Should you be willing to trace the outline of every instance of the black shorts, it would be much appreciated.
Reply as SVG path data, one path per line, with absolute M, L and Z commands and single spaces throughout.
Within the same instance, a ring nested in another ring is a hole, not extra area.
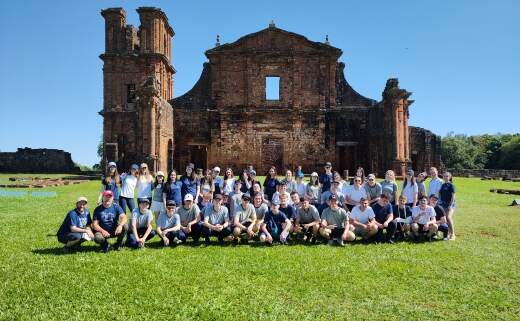
M 342 236 L 345 230 L 345 228 L 335 228 L 331 230 L 330 237 L 333 238 L 338 238 Z

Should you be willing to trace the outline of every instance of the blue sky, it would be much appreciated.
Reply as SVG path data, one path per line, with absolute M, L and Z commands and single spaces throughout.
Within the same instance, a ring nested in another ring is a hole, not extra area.
M 124 7 L 127 13 L 127 22 L 137 26 L 139 22 L 135 9 L 140 6 L 156 6 L 165 11 L 176 33 L 173 42 L 173 63 L 177 70 L 174 82 L 174 96 L 181 95 L 191 88 L 199 77 L 205 57 L 204 51 L 214 46 L 216 34 L 221 34 L 221 43 L 232 42 L 243 35 L 266 28 L 270 20 L 274 20 L 277 27 L 301 34 L 315 41 L 323 41 L 328 33 L 331 44 L 343 50 L 346 78 L 355 89 L 365 96 L 379 100 L 387 78 L 399 77 L 401 87 L 413 92 L 410 124 L 427 128 L 442 136 L 450 132 L 473 134 L 519 132 L 520 99 L 520 1 L 226 1 L 6 1 L 0 2 L 0 135 L 0 151 L 15 151 L 17 147 L 57 148 L 69 151 L 76 162 L 91 165 L 97 162 L 96 149 L 102 130 L 102 118 L 97 113 L 102 109 L 102 62 L 98 57 L 104 50 L 104 22 L 99 10 L 110 7 Z

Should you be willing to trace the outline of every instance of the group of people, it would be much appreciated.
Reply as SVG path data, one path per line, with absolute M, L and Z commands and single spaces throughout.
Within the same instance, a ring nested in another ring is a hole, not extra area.
M 363 169 L 359 168 L 351 181 L 344 180 L 339 173 L 333 171 L 331 162 L 325 163 L 323 173 L 311 172 L 309 181 L 305 182 L 305 176 L 300 165 L 295 171 L 286 170 L 284 179 L 279 179 L 275 167 L 270 168 L 263 183 L 259 181 L 252 166 L 245 168 L 237 179 L 231 168 L 227 168 L 221 177 L 219 167 L 204 171 L 189 163 L 180 179 L 174 169 L 165 176 L 161 170 L 153 176 L 145 163 L 131 166 L 128 172 L 119 174 L 116 163 L 110 162 L 102 179 L 102 188 L 92 218 L 88 208 L 88 200 L 84 197 L 78 198 L 74 209 L 67 214 L 57 234 L 58 241 L 64 244 L 64 251 L 77 250 L 81 243 L 92 240 L 101 245 L 102 251 L 119 250 L 124 246 L 136 249 L 143 248 L 147 241 L 157 236 L 162 246 L 172 246 L 186 242 L 191 238 L 196 245 L 202 237 L 206 244 L 210 244 L 212 237 L 216 237 L 219 243 L 231 242 L 236 243 L 256 240 L 265 244 L 297 242 L 315 243 L 321 241 L 341 245 L 353 241 L 393 243 L 397 240 L 410 239 L 417 241 L 438 239 L 456 240 L 453 218 L 455 206 L 455 189 L 450 172 L 445 172 L 441 180 L 435 167 L 429 169 L 430 182 L 427 189 L 425 185 L 426 173 L 419 173 L 416 178 L 413 170 L 407 170 L 400 192 L 392 170 L 387 170 L 384 181 L 377 182 L 374 173 L 365 177 Z M 113 238 L 117 239 L 111 244 L 108 240 Z

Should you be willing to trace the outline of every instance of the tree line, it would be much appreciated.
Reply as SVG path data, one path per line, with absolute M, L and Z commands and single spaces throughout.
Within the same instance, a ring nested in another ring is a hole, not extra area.
M 520 169 L 520 134 L 496 134 L 492 135 L 488 134 L 470 136 L 462 134 L 455 134 L 452 132 L 442 138 L 441 158 L 444 164 L 447 168 L 465 169 Z

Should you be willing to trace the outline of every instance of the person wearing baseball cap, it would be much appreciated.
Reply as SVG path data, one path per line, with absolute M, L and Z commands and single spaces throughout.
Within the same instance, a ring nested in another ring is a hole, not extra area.
M 191 166 L 187 166 L 185 170 L 185 174 L 180 178 L 181 186 L 181 195 L 183 200 L 187 194 L 191 194 L 193 202 L 194 200 L 196 203 L 200 194 L 200 181 L 195 171 Z
M 329 206 L 323 212 L 321 218 L 321 236 L 328 240 L 329 245 L 333 245 L 335 241 L 339 246 L 343 246 L 345 241 L 353 241 L 356 237 L 350 229 L 349 218 L 349 213 L 339 206 L 339 197 L 335 194 L 331 194 L 329 197 Z
M 371 206 L 376 203 L 378 202 L 379 198 L 382 193 L 382 186 L 377 181 L 376 183 L 376 178 L 374 174 L 369 174 L 367 178 L 367 181 L 363 186 L 368 195 L 369 205 Z
M 139 167 L 137 164 L 132 164 L 130 167 L 129 173 L 123 173 L 120 175 L 121 183 L 121 194 L 119 200 L 119 204 L 126 214 L 126 208 L 128 207 L 131 213 L 135 207 L 134 199 L 135 195 L 135 189 L 137 184 Z
M 121 184 L 121 179 L 117 169 L 117 166 L 115 162 L 109 162 L 105 172 L 101 179 L 102 188 L 98 198 L 98 205 L 101 204 L 102 199 L 102 195 L 104 191 L 108 190 L 112 191 L 114 200 L 117 203 L 119 203 L 120 190 Z
M 220 175 L 220 171 L 221 171 L 220 167 L 216 166 L 215 166 L 212 171 L 212 175 L 214 184 L 214 193 L 217 194 L 221 194 L 223 193 L 224 181 L 222 177 L 218 175 Z
M 295 223 L 294 232 L 307 242 L 309 243 L 311 242 L 315 243 L 317 238 L 321 221 L 319 213 L 316 207 L 310 204 L 310 197 L 307 196 L 303 198 L 302 205 L 297 211 L 296 216 Z
M 150 202 L 148 198 L 139 198 L 138 201 L 138 207 L 132 211 L 132 215 L 130 223 L 130 227 L 128 231 L 128 235 L 127 242 L 129 247 L 134 249 L 145 248 L 145 242 L 149 240 L 155 236 L 156 232 L 152 227 L 153 216 L 152 212 L 149 208 Z
M 196 203 L 195 205 L 193 195 L 188 193 L 184 197 L 184 204 L 176 210 L 179 215 L 181 224 L 178 238 L 184 243 L 186 242 L 188 237 L 192 237 L 194 245 L 198 245 L 201 231 L 201 219 L 200 210 Z
M 330 162 L 326 162 L 324 166 L 324 173 L 320 175 L 319 180 L 320 183 L 322 187 L 322 192 L 328 191 L 330 188 L 331 184 L 333 181 L 332 165 Z
M 204 236 L 206 245 L 210 245 L 210 236 L 216 236 L 221 244 L 225 241 L 231 241 L 233 238 L 232 231 L 229 222 L 229 217 L 228 210 L 222 203 L 223 198 L 221 194 L 215 194 L 213 198 L 212 205 L 206 207 L 204 211 L 204 220 L 202 229 L 202 233 Z
M 163 191 L 165 187 L 164 172 L 158 171 L 156 174 L 155 180 L 152 185 L 152 200 L 150 209 L 154 215 L 154 218 L 156 221 L 160 213 L 165 211 L 163 196 Z
M 124 211 L 118 204 L 114 202 L 113 192 L 109 190 L 105 190 L 102 194 L 102 204 L 96 207 L 94 211 L 92 227 L 94 231 L 94 238 L 95 242 L 101 245 L 102 251 L 106 253 L 110 250 L 111 246 L 107 239 L 116 238 L 116 242 L 114 248 L 116 250 L 120 250 L 126 235 L 127 227 L 127 217 Z
M 253 231 L 254 224 L 256 220 L 256 212 L 254 207 L 251 203 L 251 198 L 249 194 L 244 194 L 243 193 L 241 203 L 235 208 L 233 236 L 234 235 L 236 241 L 241 237 L 245 237 L 243 241 L 251 240 L 255 235 Z
M 59 242 L 64 244 L 64 252 L 68 252 L 79 249 L 81 243 L 92 240 L 95 237 L 91 230 L 91 224 L 92 222 L 90 213 L 87 207 L 88 202 L 86 197 L 81 196 L 77 200 L 74 209 L 68 212 L 57 233 L 57 237 Z
M 272 245 L 274 241 L 278 241 L 284 245 L 288 244 L 287 241 L 287 237 L 289 234 L 292 227 L 292 224 L 290 220 L 283 212 L 279 210 L 280 204 L 278 200 L 273 200 L 271 203 L 270 209 L 265 215 L 264 219 L 264 223 L 261 228 L 260 238 L 260 242 L 265 243 Z
M 177 212 L 177 203 L 173 200 L 169 200 L 166 204 L 166 211 L 160 213 L 157 222 L 157 226 L 156 231 L 161 240 L 161 246 L 173 246 L 181 243 L 178 237 L 181 226 L 180 222 L 180 218 Z
M 317 208 L 319 208 L 321 199 L 321 190 L 319 182 L 319 177 L 318 173 L 314 172 L 312 172 L 310 176 L 310 180 L 308 184 L 307 183 L 306 195 L 308 195 L 310 199 L 310 203 L 316 207 Z

